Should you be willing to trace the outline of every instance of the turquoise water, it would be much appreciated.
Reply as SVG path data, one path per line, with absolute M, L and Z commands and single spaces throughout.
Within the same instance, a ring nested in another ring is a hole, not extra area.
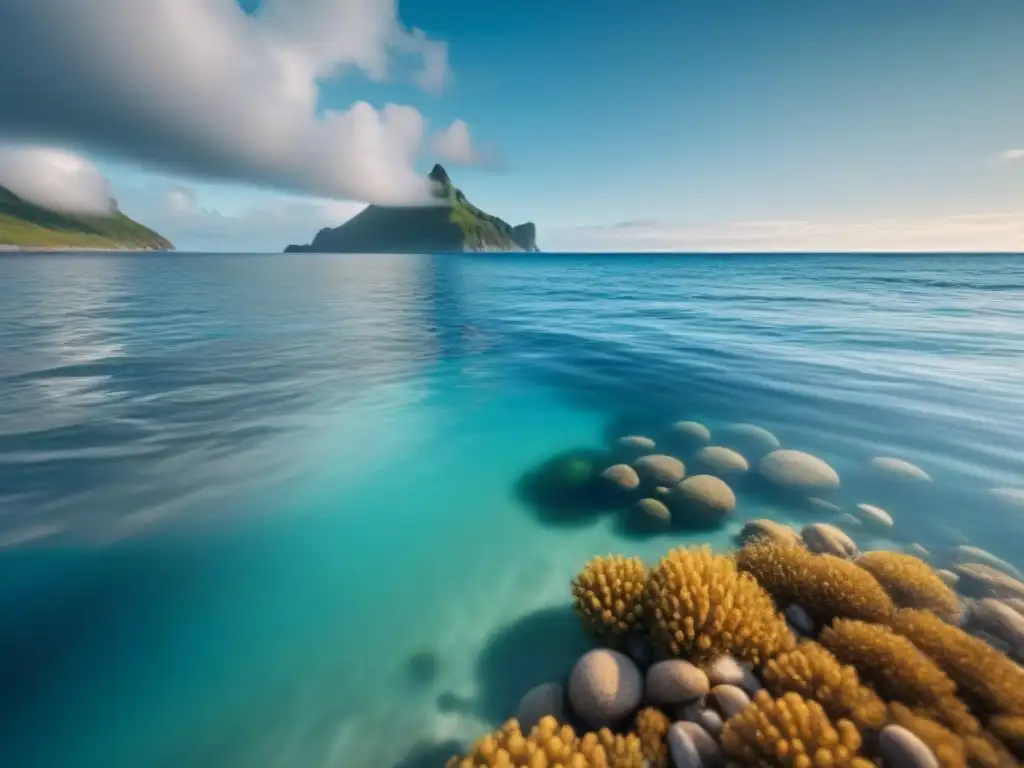
M 563 675 L 583 642 L 568 609 L 568 580 L 590 555 L 618 550 L 653 558 L 676 543 L 705 542 L 724 549 L 743 520 L 764 515 L 802 525 L 815 519 L 750 483 L 740 487 L 737 515 L 721 529 L 646 535 L 631 528 L 627 513 L 552 509 L 523 494 L 523 475 L 566 449 L 604 447 L 614 435 L 655 430 L 676 419 L 755 423 L 774 431 L 785 445 L 824 456 L 843 476 L 843 503 L 884 502 L 897 520 L 890 540 L 861 540 L 862 547 L 920 543 L 934 551 L 966 540 L 1021 565 L 1024 515 L 997 507 L 988 489 L 1024 486 L 1024 260 L 1005 256 L 658 256 L 79 256 L 0 256 L 0 691 L 0 764 L 75 768 L 343 766 L 437 767 L 454 746 L 507 717 L 529 685 Z M 874 455 L 894 455 L 922 465 L 936 482 L 898 497 L 872 484 L 862 467 Z

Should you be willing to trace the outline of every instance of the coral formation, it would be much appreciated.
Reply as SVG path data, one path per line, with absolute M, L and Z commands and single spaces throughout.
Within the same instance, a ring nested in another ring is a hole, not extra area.
M 928 564 L 914 556 L 888 551 L 875 551 L 866 553 L 855 562 L 870 573 L 886 590 L 898 606 L 931 610 L 948 621 L 954 621 L 960 616 L 960 605 L 955 593 L 943 582 Z
M 923 610 L 902 609 L 893 616 L 892 625 L 896 632 L 905 637 L 944 668 L 960 688 L 961 695 L 968 699 L 978 713 L 984 715 L 1008 714 L 1024 715 L 1024 671 L 1011 660 L 981 640 L 943 622 L 933 614 Z
M 721 746 L 733 765 L 790 768 L 803 768 L 811 766 L 830 766 L 834 768 L 874 768 L 873 763 L 859 754 L 862 743 L 861 735 L 853 723 L 843 719 L 832 722 L 820 704 L 791 691 L 774 700 L 767 691 L 760 691 L 752 705 L 728 721 L 721 735 Z
M 875 622 L 885 621 L 894 610 L 893 602 L 879 583 L 866 571 L 849 561 L 830 555 L 816 555 L 801 547 L 760 541 L 756 541 L 741 548 L 735 557 L 740 570 L 749 573 L 783 605 L 798 602 L 817 623 L 827 623 L 835 617 L 849 618 Z
M 581 755 L 591 762 L 579 764 L 613 768 L 644 768 L 644 755 L 639 737 L 633 733 L 623 735 L 614 733 L 604 728 L 596 732 L 588 733 L 580 739 L 578 748 Z M 569 768 L 576 768 L 571 763 Z
M 795 639 L 770 597 L 749 574 L 738 572 L 732 558 L 712 554 L 708 547 L 691 549 L 677 548 L 668 552 L 649 576 L 645 593 L 645 614 L 653 644 L 666 652 L 695 662 L 711 659 L 724 653 L 731 653 L 740 659 L 759 664 L 794 645 Z
M 590 560 L 572 582 L 571 590 L 574 597 L 574 608 L 588 630 L 613 643 L 623 640 L 628 634 L 641 628 L 643 620 L 643 601 L 646 576 L 645 566 L 638 557 L 609 556 L 597 556 Z
M 651 768 L 669 768 L 669 748 L 666 740 L 671 720 L 657 708 L 645 708 L 638 713 L 636 719 L 636 730 L 642 747 L 643 755 L 650 764 Z
M 761 673 L 766 689 L 775 696 L 781 696 L 787 692 L 795 692 L 805 698 L 817 700 L 831 719 L 849 719 L 862 730 L 880 730 L 885 723 L 887 711 L 885 703 L 872 689 L 861 683 L 854 666 L 841 664 L 836 657 L 818 643 L 808 641 L 792 651 L 781 654 L 767 663 Z
M 897 702 L 889 705 L 889 718 L 891 723 L 902 727 L 911 732 L 930 749 L 938 761 L 940 768 L 967 768 L 967 757 L 964 744 L 962 739 L 931 719 L 916 714 L 908 707 Z
M 852 620 L 837 619 L 831 626 L 824 629 L 820 636 L 820 642 L 842 662 L 853 665 L 862 679 L 869 684 L 886 700 L 900 702 L 914 708 L 921 708 L 963 737 L 980 733 L 980 727 L 962 702 L 955 697 L 956 685 L 933 661 L 906 638 L 881 625 Z M 947 625 L 936 619 L 943 627 Z
M 1017 758 L 1024 759 L 1024 715 L 998 715 L 990 719 L 987 724 L 988 730 L 1005 744 Z

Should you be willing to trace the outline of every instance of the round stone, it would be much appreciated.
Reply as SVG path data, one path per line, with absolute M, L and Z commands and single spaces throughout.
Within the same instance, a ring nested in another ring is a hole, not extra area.
M 697 516 L 698 520 L 705 522 L 719 522 L 732 513 L 736 505 L 736 498 L 730 487 L 719 478 L 709 475 L 696 475 L 686 479 L 674 486 L 672 499 L 688 512 Z
M 749 667 L 742 664 L 730 655 L 721 655 L 708 664 L 705 669 L 710 685 L 716 687 L 739 687 L 749 694 L 755 693 L 762 688 L 760 682 Z
M 875 505 L 861 503 L 856 506 L 857 512 L 863 522 L 877 529 L 887 529 L 892 528 L 894 523 L 893 519 L 889 513 L 883 509 Z
M 939 763 L 935 755 L 921 739 L 907 729 L 897 725 L 887 725 L 880 733 L 878 743 L 879 752 L 885 764 L 902 768 L 939 768 Z
M 709 446 L 699 450 L 694 459 L 709 472 L 723 474 L 737 474 L 747 472 L 749 468 L 749 463 L 741 454 L 729 448 L 721 446 Z
M 912 480 L 930 482 L 931 478 L 923 469 L 907 461 L 892 457 L 875 457 L 868 462 L 868 466 L 877 474 L 893 480 Z
M 982 632 L 999 640 L 1009 649 L 1010 655 L 1020 658 L 1024 653 L 1024 617 L 1010 606 L 991 598 L 985 598 L 973 604 L 965 628 L 971 632 Z
M 857 556 L 859 552 L 857 545 L 845 532 L 835 526 L 823 523 L 816 523 L 804 527 L 801 532 L 801 536 L 808 549 L 817 554 L 830 554 L 840 557 L 850 559 Z
M 954 566 L 951 570 L 958 576 L 957 589 L 961 594 L 970 597 L 982 598 L 986 597 L 1005 598 L 1024 598 L 1024 582 L 1013 577 L 1001 571 L 986 565 L 977 563 L 968 563 Z
M 691 722 L 695 722 L 704 708 L 704 703 L 703 699 L 698 699 L 679 706 L 669 708 L 667 712 L 673 720 L 679 720 Z
M 565 722 L 565 697 L 562 685 L 555 683 L 543 683 L 532 688 L 522 697 L 517 708 L 515 715 L 524 732 L 528 733 L 543 717 L 550 715 L 560 722 Z
M 787 449 L 777 449 L 762 458 L 759 465 L 759 471 L 766 479 L 778 486 L 795 490 L 834 489 L 839 487 L 840 482 L 839 477 L 835 470 L 823 460 L 808 453 Z
M 720 714 L 712 709 L 704 708 L 697 717 L 695 722 L 705 729 L 711 735 L 717 738 L 721 732 L 724 726 L 724 722 Z
M 777 543 L 790 544 L 802 544 L 799 534 L 791 527 L 766 518 L 761 518 L 746 522 L 740 532 L 739 537 L 744 543 L 758 538 Z
M 732 685 L 717 685 L 710 691 L 709 699 L 724 719 L 728 720 L 746 708 L 751 703 L 748 695 L 739 687 Z
M 646 676 L 646 692 L 647 700 L 656 705 L 677 705 L 698 699 L 707 694 L 710 689 L 708 676 L 700 669 L 687 661 L 678 659 L 671 659 L 654 663 L 648 670 Z
M 842 514 L 843 510 L 839 505 L 827 500 L 817 497 L 809 497 L 807 500 L 808 505 L 819 512 L 830 515 L 837 515 Z
M 628 465 L 624 464 L 617 464 L 608 468 L 601 473 L 601 477 L 620 490 L 628 492 L 637 489 L 640 484 L 640 478 L 634 469 Z
M 633 467 L 644 481 L 661 486 L 670 486 L 682 480 L 686 474 L 685 466 L 683 462 L 671 456 L 654 454 L 641 457 L 633 463 Z
M 671 425 L 671 432 L 678 437 L 683 438 L 694 443 L 705 444 L 711 440 L 711 432 L 706 426 L 698 422 L 692 421 L 678 421 Z
M 970 545 L 963 544 L 955 546 L 946 556 L 950 562 L 959 564 L 978 563 L 985 565 L 1008 574 L 1018 579 L 1022 578 L 1022 574 L 1016 567 L 986 550 Z
M 724 762 L 721 749 L 715 739 L 698 723 L 690 721 L 685 721 L 678 724 L 682 729 L 686 731 L 697 751 L 703 768 L 712 768 Z
M 668 507 L 661 501 L 651 498 L 644 498 L 637 502 L 637 509 L 648 517 L 661 523 L 667 524 L 671 522 L 671 513 Z
M 671 495 L 671 488 L 667 486 L 659 486 L 655 488 L 655 493 L 660 496 L 666 497 Z
M 1024 599 L 1018 598 L 1005 598 L 1001 601 L 1006 605 L 1020 614 L 1024 616 Z
M 798 633 L 806 637 L 814 636 L 815 632 L 815 624 L 813 620 L 804 608 L 797 603 L 793 603 L 786 608 L 785 617 L 792 627 L 796 629 Z
M 597 649 L 584 654 L 576 663 L 570 675 L 568 687 L 568 698 L 574 712 L 592 728 L 611 727 L 628 717 L 640 706 L 643 695 L 643 677 L 633 662 L 624 654 L 607 649 Z
M 721 443 L 736 450 L 745 455 L 758 457 L 780 448 L 781 444 L 777 437 L 769 431 L 756 425 L 745 423 L 736 423 L 724 427 L 720 432 Z
M 647 437 L 631 435 L 621 437 L 616 440 L 616 445 L 620 448 L 639 453 L 649 453 L 655 449 L 655 441 Z
M 936 574 L 949 588 L 955 588 L 959 580 L 958 574 L 946 569 L 936 570 Z
M 667 739 L 670 754 L 674 768 L 703 768 L 701 757 L 697 746 L 681 722 L 671 724 L 667 734 Z

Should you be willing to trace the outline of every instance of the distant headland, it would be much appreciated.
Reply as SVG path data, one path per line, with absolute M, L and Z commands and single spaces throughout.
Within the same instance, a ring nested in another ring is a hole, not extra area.
M 435 165 L 429 175 L 435 186 L 436 205 L 415 207 L 388 207 L 371 205 L 339 227 L 321 229 L 309 245 L 288 245 L 285 252 L 431 253 L 468 252 L 537 252 L 536 227 L 530 222 L 515 226 L 474 206 L 452 182 L 442 165 Z

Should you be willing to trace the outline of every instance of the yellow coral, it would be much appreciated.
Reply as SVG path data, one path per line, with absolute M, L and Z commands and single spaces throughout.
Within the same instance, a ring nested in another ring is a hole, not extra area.
M 623 735 L 613 733 L 606 727 L 595 733 L 589 733 L 580 739 L 578 747 L 580 754 L 590 762 L 586 765 L 601 766 L 606 764 L 610 768 L 644 768 L 644 755 L 640 739 L 636 734 L 631 733 Z
M 980 727 L 962 702 L 955 697 L 956 685 L 936 664 L 910 641 L 884 626 L 853 620 L 838 619 L 820 633 L 820 642 L 842 662 L 854 666 L 863 680 L 872 686 L 885 700 L 902 702 L 912 707 L 925 708 L 930 715 L 962 736 L 980 734 Z
M 732 558 L 712 554 L 708 547 L 690 549 L 678 548 L 670 551 L 650 574 L 645 595 L 647 608 L 645 612 L 653 644 L 670 653 L 694 661 L 708 660 L 724 653 L 758 664 L 782 651 L 793 647 L 795 640 L 784 619 L 777 611 L 771 598 L 750 575 L 737 572 Z
M 860 682 L 856 669 L 852 666 L 841 664 L 834 655 L 816 642 L 807 642 L 792 651 L 780 655 L 765 665 L 762 675 L 766 689 L 777 697 L 787 692 L 795 692 L 805 698 L 817 700 L 831 719 L 850 719 L 861 730 L 879 730 L 884 726 L 887 712 L 885 702 L 870 688 Z
M 1017 758 L 1024 759 L 1024 716 L 1018 715 L 998 715 L 990 719 L 987 724 L 989 731 L 999 739 L 1010 749 Z
M 833 723 L 818 702 L 805 699 L 795 692 L 789 692 L 774 700 L 767 691 L 759 691 L 753 703 L 726 723 L 721 735 L 721 746 L 732 764 L 756 766 L 763 768 L 808 768 L 812 766 L 829 766 L 833 768 L 875 768 L 871 761 L 858 755 L 863 740 L 855 725 L 848 720 L 840 719 Z
M 1024 671 L 1008 658 L 983 641 L 941 621 L 932 614 L 922 610 L 902 609 L 892 617 L 892 625 L 895 631 L 906 637 L 943 667 L 958 685 L 962 695 L 968 697 L 976 709 L 984 713 L 1024 715 Z
M 836 617 L 857 619 L 874 622 L 884 621 L 895 610 L 892 600 L 880 584 L 868 572 L 849 561 L 830 555 L 816 555 L 800 546 L 756 541 L 741 548 L 736 556 L 739 569 L 749 573 L 782 604 L 798 603 L 819 623 L 827 623 Z
M 602 637 L 613 642 L 641 627 L 643 619 L 643 599 L 646 576 L 645 566 L 638 557 L 610 556 L 597 556 L 590 561 L 571 583 L 575 609 L 587 629 Z
M 645 708 L 638 713 L 636 719 L 636 728 L 642 747 L 644 756 L 650 764 L 651 768 L 669 768 L 669 750 L 666 740 L 668 731 L 671 721 L 666 715 L 656 708 Z
M 894 724 L 904 727 L 918 737 L 932 752 L 938 760 L 940 768 L 964 768 L 968 765 L 966 752 L 963 739 L 933 720 L 915 713 L 905 705 L 895 702 L 889 706 L 890 721 Z
M 960 615 L 959 602 L 954 592 L 941 580 L 927 563 L 910 555 L 887 551 L 874 551 L 862 555 L 855 563 L 873 575 L 889 594 L 898 606 L 931 610 L 948 621 L 955 621 Z

